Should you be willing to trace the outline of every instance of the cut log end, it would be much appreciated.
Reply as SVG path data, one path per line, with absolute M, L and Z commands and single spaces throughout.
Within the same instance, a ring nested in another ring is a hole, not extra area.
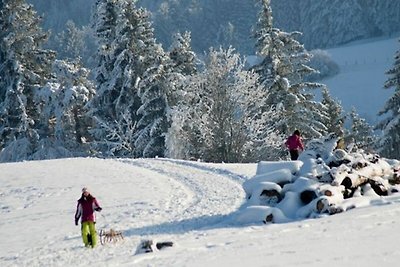
M 273 215 L 274 214 L 271 214 L 267 215 L 264 221 L 263 220 L 264 224 L 270 223 L 273 223 L 273 218 L 274 220 Z

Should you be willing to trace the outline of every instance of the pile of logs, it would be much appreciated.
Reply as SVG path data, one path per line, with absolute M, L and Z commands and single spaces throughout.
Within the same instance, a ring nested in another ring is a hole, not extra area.
M 354 208 L 356 201 L 350 201 L 355 197 L 384 197 L 398 192 L 400 188 L 400 161 L 384 159 L 376 154 L 366 153 L 362 151 L 350 152 L 340 149 L 335 149 L 333 145 L 336 141 L 331 137 L 327 140 L 318 140 L 311 143 L 311 147 L 300 155 L 301 167 L 295 168 L 293 163 L 287 162 L 288 169 L 265 172 L 271 163 L 265 162 L 259 169 L 263 171 L 243 184 L 250 206 L 261 206 L 268 207 L 272 209 L 260 208 L 260 211 L 265 212 L 263 223 L 277 222 L 274 213 L 289 216 L 286 211 L 287 203 L 292 203 L 292 210 L 294 205 L 303 210 L 299 212 L 302 216 L 314 217 L 318 214 L 336 214 Z M 281 162 L 281 166 L 285 166 L 285 162 Z M 276 209 L 281 210 L 276 213 Z

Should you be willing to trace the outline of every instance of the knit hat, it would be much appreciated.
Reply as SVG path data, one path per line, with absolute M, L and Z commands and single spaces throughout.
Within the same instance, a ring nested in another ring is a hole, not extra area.
M 87 187 L 83 187 L 82 189 L 82 193 L 88 192 L 89 194 L 89 191 Z

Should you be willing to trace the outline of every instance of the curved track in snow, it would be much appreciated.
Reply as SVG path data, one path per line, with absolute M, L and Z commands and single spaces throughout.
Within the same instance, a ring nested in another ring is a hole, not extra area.
M 215 224 L 223 222 L 227 214 L 231 213 L 237 210 L 243 202 L 245 196 L 241 184 L 242 176 L 221 169 L 208 167 L 184 161 L 180 161 L 161 159 L 147 159 L 143 160 L 123 161 L 126 163 L 155 172 L 159 178 L 164 177 L 165 181 L 161 183 L 168 183 L 171 187 L 175 186 L 168 198 L 165 199 L 164 209 L 160 211 L 160 223 L 146 227 L 138 228 L 127 231 L 132 235 L 175 233 L 192 230 L 210 227 Z

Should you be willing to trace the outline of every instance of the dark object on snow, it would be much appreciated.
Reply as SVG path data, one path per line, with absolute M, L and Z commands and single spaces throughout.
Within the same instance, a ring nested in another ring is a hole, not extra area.
M 333 151 L 333 156 L 331 160 L 328 164 L 329 168 L 338 167 L 343 164 L 348 164 L 352 161 L 346 157 L 348 155 L 346 151 L 342 149 L 337 149 Z
M 366 162 L 359 161 L 355 163 L 351 166 L 353 168 L 351 169 L 359 170 L 368 166 L 368 163 Z
M 278 191 L 276 190 L 263 190 L 261 194 L 260 195 L 260 196 L 273 197 L 275 196 L 276 197 L 280 198 L 280 195 Z
M 263 222 L 264 222 L 264 224 L 270 223 L 268 222 L 273 222 L 273 214 L 269 214 L 269 216 L 268 214 Z
M 347 199 L 353 197 L 354 194 L 356 190 L 354 189 L 346 189 L 343 191 L 343 195 L 344 199 Z
M 173 246 L 173 242 L 169 241 L 165 242 L 157 242 L 156 245 L 157 249 L 160 250 L 166 247 L 171 247 Z
M 280 194 L 277 190 L 271 189 L 273 190 L 263 190 L 261 194 L 260 195 L 260 201 L 262 205 L 269 205 L 273 206 L 280 202 L 282 198 Z
M 353 185 L 352 180 L 347 177 L 342 181 L 341 186 L 342 184 L 345 188 L 345 192 L 344 190 L 343 195 L 345 199 L 353 197 L 354 194 L 357 189 L 361 188 L 366 185 L 369 184 L 376 194 L 380 196 L 387 196 L 388 194 L 388 190 L 383 184 L 372 179 L 362 178 L 360 178 L 356 181 L 359 182 L 355 185 Z
M 341 184 L 342 185 L 346 188 L 345 189 L 343 192 L 343 195 L 345 199 L 353 197 L 354 194 L 357 188 L 353 188 L 352 185 L 352 181 L 349 177 L 345 177 L 347 178 L 344 178 Z
M 390 180 L 389 178 L 389 183 L 392 185 L 400 184 L 400 170 L 396 170 L 398 169 L 394 170 L 393 176 Z
M 375 192 L 377 194 L 380 196 L 387 196 L 388 194 L 388 192 L 384 185 L 374 180 L 370 179 L 369 179 L 368 183 L 372 186 L 371 187 Z
M 153 252 L 152 245 L 153 245 L 153 241 L 151 240 L 142 240 L 137 249 L 135 254 L 148 253 Z
M 336 214 L 339 213 L 344 212 L 344 209 L 341 207 L 336 207 L 332 205 L 332 206 L 329 207 L 328 211 L 330 215 Z
M 323 199 L 318 200 L 316 204 L 316 210 L 320 213 L 326 212 L 329 206 L 329 201 L 328 203 L 327 199 L 321 198 Z
M 380 156 L 376 154 L 375 153 L 369 161 L 374 164 L 378 163 L 380 159 Z
M 155 248 L 156 250 L 160 250 L 167 247 L 171 247 L 173 246 L 173 242 L 169 241 L 161 242 L 157 242 L 155 246 L 152 244 L 154 244 L 153 240 L 142 240 L 138 246 L 136 250 L 135 255 L 138 254 L 149 253 L 154 252 Z
M 331 215 L 343 212 L 344 211 L 342 207 L 338 207 L 333 204 L 330 204 L 328 199 L 324 198 L 322 198 L 318 200 L 316 204 L 316 210 L 320 213 L 326 213 L 330 215 Z
M 300 195 L 300 198 L 303 203 L 304 204 L 308 204 L 318 197 L 315 191 L 313 190 L 307 190 L 303 191 Z
M 342 182 L 341 185 L 342 185 L 346 188 L 344 189 L 350 189 L 352 186 L 352 181 L 349 177 L 345 177 Z
M 328 163 L 329 168 L 338 167 L 343 164 L 345 164 L 346 165 L 350 163 L 351 161 L 347 159 L 342 159 L 340 160 L 334 160 Z

